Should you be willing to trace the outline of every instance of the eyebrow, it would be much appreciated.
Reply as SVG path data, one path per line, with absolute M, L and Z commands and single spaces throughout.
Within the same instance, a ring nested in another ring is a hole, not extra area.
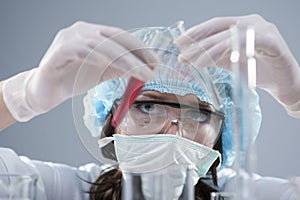
M 165 101 L 166 100 L 164 94 L 158 93 L 149 93 L 145 92 L 143 93 L 136 98 L 137 101 L 141 101 L 138 99 L 141 97 L 147 97 L 152 99 L 155 100 Z M 198 106 L 203 108 L 210 109 L 213 111 L 215 111 L 215 110 L 214 106 L 206 102 L 200 101 L 197 97 L 198 101 L 197 103 L 193 102 L 187 102 L 187 104 Z
M 198 109 L 197 105 L 196 107 L 192 105 L 187 104 L 183 104 L 176 102 L 168 102 L 164 101 L 150 100 L 143 100 L 141 101 L 138 100 L 134 101 L 134 104 L 158 104 L 165 105 L 176 108 L 183 108 Z M 202 108 L 203 109 L 207 110 L 208 109 Z M 209 109 L 208 111 L 210 111 Z
M 152 99 L 161 100 L 165 100 L 165 96 L 164 98 L 163 94 L 155 93 L 144 93 L 140 95 L 137 97 L 137 99 L 141 97 L 147 97 Z

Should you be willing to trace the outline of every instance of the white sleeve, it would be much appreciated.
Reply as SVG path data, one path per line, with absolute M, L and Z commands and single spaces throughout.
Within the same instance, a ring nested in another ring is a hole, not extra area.
M 36 174 L 39 176 L 39 172 L 37 170 L 34 166 L 28 163 L 28 164 L 22 161 L 15 152 L 10 149 L 4 148 L 0 148 L 0 173 L 7 174 L 20 174 L 24 175 L 29 174 Z M 43 182 L 41 178 L 39 177 L 37 183 L 37 199 L 41 200 L 45 200 L 47 199 L 45 193 Z
M 268 199 L 272 199 L 277 200 L 275 199 L 286 200 L 299 200 L 300 196 L 299 195 L 299 184 L 298 186 L 294 184 L 289 180 L 271 177 L 263 177 L 255 181 L 255 193 L 256 191 L 258 195 L 259 194 L 260 199 L 267 199 L 262 197 L 268 197 Z
M 39 176 L 37 187 L 37 199 L 42 200 L 82 200 L 89 199 L 89 195 L 88 192 L 91 185 L 90 183 L 95 181 L 101 170 L 101 168 L 94 164 L 88 164 L 79 168 L 76 168 L 61 164 L 57 164 L 48 162 L 36 161 L 31 160 L 26 157 L 19 156 L 13 151 L 9 149 L 5 148 L 0 148 L 0 173 L 16 173 L 18 174 L 35 173 Z
M 256 174 L 255 174 L 254 178 L 253 187 L 253 192 L 255 195 L 255 199 L 258 200 L 264 200 L 268 199 L 277 200 L 299 200 L 300 198 L 300 178 L 294 178 L 290 180 L 283 179 L 279 178 L 269 177 L 262 177 Z M 228 192 L 233 192 L 237 189 L 234 183 L 234 176 L 232 176 L 225 182 L 223 187 L 223 191 Z
M 100 172 L 100 168 L 94 164 L 89 164 L 85 166 L 78 168 L 71 167 L 63 164 L 59 164 L 55 163 L 38 161 L 32 161 L 38 170 L 43 181 L 47 198 L 49 200 L 86 200 L 90 198 L 88 193 L 91 185 L 91 183 L 95 181 L 97 176 Z

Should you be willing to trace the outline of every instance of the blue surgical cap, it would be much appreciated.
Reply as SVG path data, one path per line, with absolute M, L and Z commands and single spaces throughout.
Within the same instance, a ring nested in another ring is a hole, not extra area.
M 178 62 L 177 57 L 179 50 L 171 41 L 165 49 L 161 51 L 157 51 L 160 59 L 162 63 L 162 67 L 157 67 L 154 72 L 155 78 L 148 82 L 146 82 L 142 90 L 150 90 L 183 96 L 187 94 L 194 94 L 202 101 L 212 104 L 215 107 L 213 98 L 209 96 L 207 89 L 204 89 L 205 85 L 201 84 L 197 79 L 199 78 L 198 73 L 201 74 L 198 68 L 185 65 L 185 64 Z M 91 133 L 93 137 L 100 137 L 103 126 L 115 100 L 122 98 L 128 82 L 128 79 L 124 78 L 119 78 L 103 82 L 90 90 L 89 90 L 84 99 L 85 112 L 84 117 L 84 123 Z M 208 67 L 206 76 L 212 81 L 214 88 L 218 93 L 218 97 L 222 104 L 221 111 L 225 113 L 225 119 L 222 134 L 223 157 L 222 166 L 231 166 L 235 157 L 233 142 L 233 138 L 234 140 L 232 121 L 234 104 L 232 94 L 233 87 L 232 78 L 232 73 L 224 69 L 216 67 Z M 168 33 L 168 27 L 153 27 L 138 30 L 132 33 L 134 35 L 147 45 L 158 31 L 162 31 L 164 33 Z M 255 139 L 259 131 L 261 120 L 261 111 L 259 105 L 259 99 L 257 93 L 253 90 L 252 92 L 255 99 L 253 103 L 254 113 L 254 128 L 255 130 L 253 136 Z

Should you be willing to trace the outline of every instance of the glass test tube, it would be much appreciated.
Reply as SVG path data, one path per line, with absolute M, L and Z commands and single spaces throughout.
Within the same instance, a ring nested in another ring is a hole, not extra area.
M 177 190 L 171 187 L 173 179 L 172 180 L 172 175 L 168 174 L 168 169 L 165 169 L 158 171 L 139 173 L 123 172 L 122 187 L 122 199 L 125 200 L 167 200 L 171 199 L 188 200 L 195 200 L 194 193 L 194 186 L 192 178 L 193 168 L 188 166 L 186 169 L 186 177 L 185 182 L 181 189 L 177 188 Z M 182 167 L 174 166 L 172 166 L 179 169 Z M 143 188 L 144 184 L 147 189 Z
M 246 200 L 250 199 L 254 199 L 254 193 L 251 182 L 256 163 L 256 155 L 254 145 L 254 129 L 253 125 L 254 113 L 253 103 L 255 100 L 253 94 L 253 90 L 255 90 L 256 84 L 256 64 L 254 56 L 255 42 L 255 31 L 251 26 L 242 24 L 232 27 L 231 30 L 232 48 L 231 59 L 233 74 L 233 97 L 235 106 L 234 111 L 233 129 L 234 131 L 234 148 L 236 153 L 236 157 L 234 165 L 234 169 L 237 173 L 235 181 L 236 187 L 236 199 L 242 199 Z
M 7 199 L 8 200 L 17 200 L 15 199 L 22 200 L 35 200 L 36 198 L 36 186 L 38 178 L 39 177 L 35 174 L 26 174 L 28 175 L 22 174 L 0 174 L 0 199 L 3 200 Z

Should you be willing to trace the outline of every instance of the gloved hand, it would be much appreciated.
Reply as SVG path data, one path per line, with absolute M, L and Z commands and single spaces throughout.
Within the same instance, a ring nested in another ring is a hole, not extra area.
M 182 36 L 178 37 L 175 43 L 182 48 L 181 54 L 179 58 L 184 62 L 192 62 L 200 67 L 211 66 L 217 66 L 229 69 L 231 68 L 230 59 L 231 50 L 230 31 L 230 27 L 238 23 L 244 24 L 251 24 L 255 29 L 255 56 L 257 64 L 257 86 L 267 91 L 281 103 L 287 110 L 289 114 L 296 117 L 300 117 L 300 69 L 297 62 L 291 52 L 275 25 L 267 21 L 258 15 L 248 15 L 250 16 L 231 17 L 215 18 L 191 28 L 185 32 Z
M 122 76 L 133 76 L 142 80 L 147 80 L 152 78 L 152 70 L 158 59 L 154 53 L 141 42 L 128 33 L 118 28 L 81 22 L 77 22 L 71 26 L 58 32 L 54 40 L 37 68 L 19 74 L 5 81 L 3 85 L 3 97 L 6 105 L 13 116 L 17 121 L 27 121 L 35 116 L 48 111 L 73 95 L 81 94 L 96 85 L 105 80 Z

